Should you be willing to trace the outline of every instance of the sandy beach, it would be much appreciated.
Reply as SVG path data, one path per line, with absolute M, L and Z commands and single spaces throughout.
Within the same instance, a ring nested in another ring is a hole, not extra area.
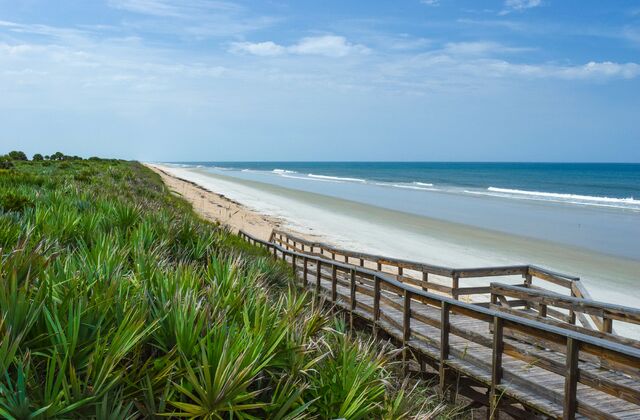
M 159 174 L 167 187 L 174 193 L 182 197 L 193 205 L 193 209 L 204 219 L 220 223 L 228 227 L 234 232 L 241 230 L 263 239 L 268 239 L 273 229 L 282 227 L 282 221 L 277 218 L 262 214 L 252 210 L 240 203 L 229 198 L 222 194 L 210 190 L 189 180 L 170 173 L 171 169 L 165 166 L 152 164 L 145 165 Z

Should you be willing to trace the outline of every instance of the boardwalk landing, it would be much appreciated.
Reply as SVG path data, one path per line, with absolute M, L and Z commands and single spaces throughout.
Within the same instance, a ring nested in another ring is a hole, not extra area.
M 433 294 L 398 281 L 387 274 L 312 254 L 296 252 L 271 242 L 261 241 L 242 232 L 241 236 L 250 242 L 267 248 L 272 255 L 285 261 L 293 267 L 303 286 L 310 289 L 370 324 L 376 334 L 386 334 L 404 349 L 404 358 L 426 371 L 429 367 L 439 375 L 441 391 L 460 394 L 489 407 L 489 413 L 495 419 L 501 411 L 522 418 L 542 417 L 563 418 L 640 418 L 640 352 L 635 341 L 619 338 L 606 332 L 588 332 L 575 326 L 564 328 L 556 321 L 542 322 L 512 313 L 458 301 L 445 296 Z M 549 296 L 534 294 L 539 309 L 547 306 Z M 495 285 L 502 298 L 510 293 L 522 296 L 521 292 Z M 618 316 L 609 310 L 603 318 Z M 585 313 L 595 313 L 587 307 Z M 627 308 L 634 317 L 635 311 Z

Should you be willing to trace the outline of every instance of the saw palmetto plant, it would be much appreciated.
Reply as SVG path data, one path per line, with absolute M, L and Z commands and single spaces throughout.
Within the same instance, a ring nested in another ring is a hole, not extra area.
M 187 204 L 169 193 L 156 175 L 138 163 L 107 160 L 62 162 L 22 162 L 0 173 L 0 417 L 12 419 L 81 418 L 116 419 L 138 418 L 275 419 L 320 418 L 394 418 L 428 415 L 447 417 L 452 413 L 431 396 L 416 397 L 426 391 L 400 384 L 387 352 L 373 341 L 347 332 L 343 325 L 295 286 L 289 270 L 219 226 L 198 219 Z

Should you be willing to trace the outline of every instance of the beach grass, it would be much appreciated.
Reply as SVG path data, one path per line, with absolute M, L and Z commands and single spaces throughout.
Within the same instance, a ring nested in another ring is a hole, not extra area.
M 142 418 L 281 419 L 312 418 L 451 418 L 460 414 L 456 407 L 444 404 L 426 384 L 402 381 L 393 350 L 362 333 L 348 332 L 342 319 L 314 302 L 309 295 L 296 288 L 291 270 L 223 228 L 198 218 L 188 203 L 168 191 L 158 176 L 139 163 L 114 160 L 70 160 L 15 161 L 0 172 L 0 415 L 5 418 L 87 418 L 110 419 Z

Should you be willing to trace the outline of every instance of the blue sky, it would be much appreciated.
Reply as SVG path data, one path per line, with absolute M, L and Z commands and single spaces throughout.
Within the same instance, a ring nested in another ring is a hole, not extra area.
M 624 1 L 514 0 L 482 1 L 422 0 L 351 1 L 71 0 L 0 0 L 0 146 L 50 154 L 57 149 L 70 154 L 111 156 L 147 160 L 395 160 L 500 161 L 640 161 L 640 2 Z

